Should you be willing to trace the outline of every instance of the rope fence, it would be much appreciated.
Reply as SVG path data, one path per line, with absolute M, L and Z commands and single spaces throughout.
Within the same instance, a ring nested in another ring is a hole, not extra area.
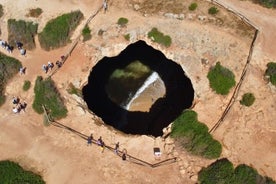
M 61 66 L 63 66 L 63 65 L 68 58 L 76 47 L 79 42 L 80 39 L 82 35 L 81 31 L 78 36 L 76 38 L 72 44 L 72 45 L 66 53 L 67 54 L 64 54 L 62 59 L 61 60 Z M 84 25 L 81 30 L 83 30 L 91 21 L 100 11 L 100 10 L 104 7 L 100 6 L 95 13 L 94 13 L 89 17 Z M 53 70 L 49 76 L 50 77 L 54 75 L 59 69 L 61 67 L 56 67 L 55 70 Z
M 245 78 L 248 67 L 252 58 L 252 54 L 254 49 L 256 39 L 258 35 L 259 31 L 259 29 L 248 19 L 240 13 L 237 11 L 230 8 L 221 2 L 219 2 L 215 0 L 211 0 L 211 2 L 226 9 L 237 16 L 245 23 L 253 27 L 255 30 L 254 36 L 250 47 L 249 52 L 246 63 L 243 69 L 240 79 L 235 88 L 231 98 L 225 109 L 220 118 L 213 126 L 209 131 L 209 133 L 211 133 L 215 132 L 222 123 L 233 105 L 237 97 L 242 84 Z
M 177 161 L 177 157 L 169 158 L 154 164 L 148 162 L 133 156 L 127 153 L 125 149 L 121 150 L 117 150 L 117 156 L 122 157 L 122 156 L 124 153 L 126 157 L 129 162 L 143 166 L 147 166 L 153 168 L 174 163 Z M 62 124 L 62 123 L 55 121 L 49 121 L 51 122 L 50 124 L 58 128 L 61 128 L 69 131 L 77 135 L 81 138 L 85 140 L 88 140 L 89 136 L 86 135 L 74 129 Z M 103 149 L 106 149 L 111 151 L 115 153 L 115 148 L 105 144 L 104 145 Z M 91 143 L 92 144 L 98 145 L 97 140 L 96 140 L 92 138 Z M 46 110 L 45 112 L 47 112 Z

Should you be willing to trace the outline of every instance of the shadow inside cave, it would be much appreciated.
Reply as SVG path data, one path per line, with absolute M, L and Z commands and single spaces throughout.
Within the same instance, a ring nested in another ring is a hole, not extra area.
M 89 109 L 102 119 L 105 123 L 110 125 L 117 129 L 129 134 L 135 134 L 161 136 L 163 132 L 162 129 L 167 126 L 179 116 L 183 110 L 191 107 L 194 97 L 194 90 L 190 79 L 188 78 L 180 65 L 171 60 L 167 59 L 163 53 L 146 44 L 143 40 L 138 42 L 131 44 L 116 57 L 105 57 L 101 60 L 93 67 L 88 79 L 88 83 L 82 90 L 84 99 L 87 104 Z M 137 60 L 147 66 L 153 71 L 157 72 L 164 83 L 166 90 L 165 96 L 156 100 L 148 112 L 134 111 L 129 111 L 121 107 L 110 99 L 106 91 L 106 86 L 111 75 L 115 69 L 127 67 L 127 65 Z

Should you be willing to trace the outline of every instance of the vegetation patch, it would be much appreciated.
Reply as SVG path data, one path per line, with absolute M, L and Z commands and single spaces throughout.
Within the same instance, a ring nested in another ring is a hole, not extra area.
M 268 8 L 275 8 L 276 6 L 276 0 L 254 0 L 252 1 L 260 4 Z
M 48 51 L 52 49 L 58 48 L 64 46 L 70 41 L 70 37 L 73 32 L 79 24 L 82 19 L 83 19 L 83 15 L 82 12 L 78 11 L 73 11 L 73 12 L 65 14 L 62 15 L 56 18 L 49 21 L 44 28 L 42 32 L 38 34 L 41 47 L 46 50 Z
M 69 83 L 67 90 L 68 93 L 70 94 L 74 94 L 80 97 L 82 97 L 82 90 L 77 88 L 71 83 Z
M 218 13 L 220 11 L 215 7 L 213 6 L 209 8 L 208 11 L 209 14 L 214 15 Z
M 25 80 L 23 85 L 23 89 L 24 91 L 28 91 L 29 90 L 31 86 L 31 82 L 29 80 Z
M 14 75 L 18 73 L 20 67 L 22 67 L 22 66 L 21 62 L 16 59 L 5 55 L 1 53 L 0 54 L 0 107 L 5 101 L 4 91 L 8 80 L 12 78 Z
M 130 39 L 130 34 L 125 34 L 124 37 L 128 42 Z
M 6 160 L 4 161 L 0 161 L 0 183 L 3 184 L 45 184 L 41 176 L 34 173 L 33 172 L 24 170 L 20 165 L 16 163 L 11 161 Z
M 152 28 L 152 29 L 148 34 L 148 38 L 149 38 L 153 41 L 165 46 L 165 47 L 169 47 L 170 46 L 172 41 L 171 42 L 171 37 L 167 35 L 165 35 L 161 32 L 159 32 L 157 28 Z
M 191 3 L 188 8 L 189 8 L 190 11 L 192 11 L 196 10 L 197 6 L 198 6 L 197 3 L 193 2 L 195 3 Z
M 59 93 L 55 86 L 54 81 L 50 78 L 46 78 L 45 80 L 40 76 L 38 76 L 35 83 L 34 89 L 35 97 L 34 101 L 32 105 L 33 109 L 38 113 L 41 114 L 43 113 L 43 109 L 42 105 L 44 105 L 47 110 L 49 110 L 49 114 L 52 118 L 57 119 L 59 119 L 67 116 L 67 110 Z
M 204 124 L 198 121 L 197 118 L 197 113 L 191 110 L 186 110 L 173 122 L 171 136 L 177 140 L 177 142 L 181 144 L 185 149 L 193 154 L 202 156 L 209 159 L 218 158 L 220 155 L 222 151 L 222 147 L 220 143 L 211 136 L 208 132 L 208 127 Z
M 36 18 L 40 16 L 43 12 L 41 8 L 33 8 L 35 9 L 30 9 L 27 15 L 25 16 L 29 17 L 33 17 Z
M 235 168 L 235 170 L 233 165 L 228 159 L 224 158 L 219 160 L 218 160 L 210 165 L 206 168 L 204 168 L 200 171 L 198 176 L 198 180 L 200 184 L 253 184 L 276 184 L 276 182 L 271 179 L 272 178 L 262 176 L 258 174 L 258 173 L 255 169 L 244 164 L 239 165 Z
M 216 67 L 211 68 L 211 70 L 209 71 L 207 76 L 209 80 L 210 86 L 215 92 L 219 94 L 224 95 L 228 94 L 230 89 L 235 86 L 235 77 L 233 73 L 228 69 L 222 66 L 221 66 L 220 62 L 217 62 L 215 66 Z
M 249 107 L 250 106 L 254 103 L 255 99 L 254 94 L 250 93 L 245 93 L 242 98 L 242 100 L 240 100 L 240 104 L 244 105 Z
M 87 24 L 82 31 L 83 40 L 84 42 L 91 39 L 92 37 L 90 28 L 89 28 Z
M 128 19 L 123 17 L 122 17 L 118 19 L 117 24 L 122 27 L 126 26 L 127 22 L 128 24 Z
M 35 48 L 35 42 L 34 37 L 37 33 L 38 24 L 31 22 L 27 22 L 23 20 L 8 19 L 8 31 L 9 35 L 8 36 L 8 43 L 14 47 L 16 46 L 16 41 L 23 43 L 25 48 L 30 50 Z
M 268 76 L 269 77 L 269 81 L 275 86 L 276 86 L 276 64 L 275 62 L 271 62 L 267 64 L 267 68 L 265 72 L 265 76 Z
M 4 14 L 4 10 L 2 4 L 0 4 L 0 19 Z

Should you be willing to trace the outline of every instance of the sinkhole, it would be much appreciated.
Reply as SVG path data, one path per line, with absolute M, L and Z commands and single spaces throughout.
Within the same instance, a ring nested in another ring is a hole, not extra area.
M 131 44 L 117 56 L 113 57 L 105 57 L 98 62 L 92 69 L 88 79 L 88 84 L 82 88 L 83 97 L 89 109 L 102 119 L 105 123 L 127 134 L 134 134 L 160 136 L 163 134 L 162 129 L 167 126 L 179 116 L 183 110 L 191 107 L 194 97 L 194 90 L 190 79 L 188 78 L 180 65 L 171 60 L 167 59 L 163 53 L 146 44 L 144 41 L 138 41 L 135 43 Z

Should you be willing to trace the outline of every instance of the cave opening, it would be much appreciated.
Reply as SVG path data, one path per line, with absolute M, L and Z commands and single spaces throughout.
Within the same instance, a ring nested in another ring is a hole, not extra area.
M 127 134 L 134 134 L 160 136 L 163 134 L 162 129 L 167 126 L 179 116 L 183 110 L 191 107 L 194 97 L 194 90 L 190 79 L 188 78 L 180 65 L 171 60 L 167 59 L 163 53 L 146 44 L 146 42 L 140 40 L 130 45 L 117 56 L 113 57 L 105 57 L 98 62 L 92 69 L 89 76 L 87 85 L 83 87 L 82 91 L 84 100 L 87 104 L 89 109 L 102 119 L 105 123 Z

